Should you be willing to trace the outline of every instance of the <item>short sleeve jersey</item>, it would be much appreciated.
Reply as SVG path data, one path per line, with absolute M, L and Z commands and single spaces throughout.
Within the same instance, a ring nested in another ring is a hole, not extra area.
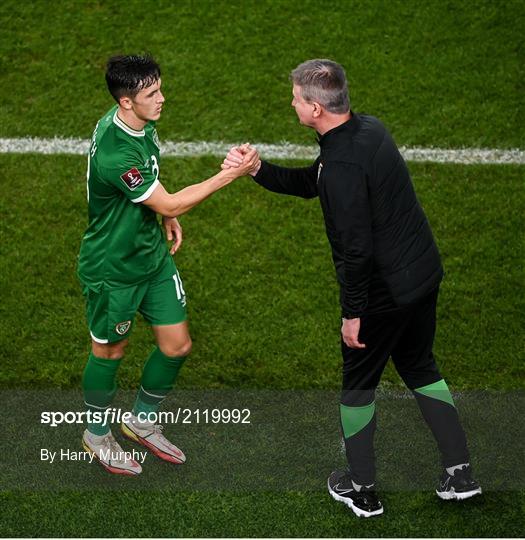
M 166 279 L 174 274 L 174 264 L 168 252 L 156 213 L 141 203 L 148 198 L 159 184 L 160 160 L 159 142 L 154 122 L 150 122 L 140 131 L 133 130 L 117 117 L 118 106 L 114 106 L 98 123 L 93 133 L 88 160 L 87 186 L 88 196 L 88 226 L 81 243 L 78 268 L 78 275 L 83 284 L 94 290 L 121 288 L 137 284 L 166 272 Z

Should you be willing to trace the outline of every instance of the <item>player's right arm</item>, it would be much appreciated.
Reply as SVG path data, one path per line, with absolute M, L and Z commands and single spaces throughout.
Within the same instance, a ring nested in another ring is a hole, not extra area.
M 226 170 L 222 170 L 217 174 L 206 180 L 197 184 L 191 185 L 173 194 L 168 193 L 160 182 L 153 192 L 143 203 L 156 212 L 166 217 L 177 217 L 187 212 L 217 191 L 230 183 L 237 178 L 246 174 L 252 169 L 258 158 L 254 149 L 252 153 L 246 156 L 246 162 L 237 169 L 233 168 Z
M 170 218 L 177 217 L 187 212 L 217 191 L 252 170 L 259 158 L 254 148 L 246 156 L 245 162 L 240 167 L 221 171 L 212 177 L 197 184 L 191 185 L 175 193 L 168 193 L 159 180 L 159 170 L 157 161 L 153 155 L 144 166 L 131 166 L 141 160 L 131 153 L 118 166 L 106 167 L 98 166 L 105 183 L 110 185 L 112 189 L 117 189 L 121 192 L 133 203 L 142 203 L 163 216 Z

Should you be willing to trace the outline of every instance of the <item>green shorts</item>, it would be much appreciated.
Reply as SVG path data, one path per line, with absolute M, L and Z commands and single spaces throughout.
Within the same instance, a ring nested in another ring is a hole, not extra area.
M 186 299 L 184 289 L 177 269 L 172 278 L 147 281 L 137 285 L 119 289 L 104 289 L 100 292 L 93 291 L 84 285 L 83 292 L 86 299 L 87 317 L 91 337 L 95 342 L 103 344 L 117 342 L 130 336 L 137 311 L 142 314 L 145 320 L 152 325 L 168 325 L 180 323 L 186 320 Z

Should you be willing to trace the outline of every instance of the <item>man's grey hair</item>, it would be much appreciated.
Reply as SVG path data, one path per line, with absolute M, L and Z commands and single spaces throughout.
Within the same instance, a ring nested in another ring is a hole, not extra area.
M 327 111 L 338 114 L 342 114 L 347 113 L 350 109 L 350 104 L 348 88 L 345 72 L 342 66 L 328 59 L 313 59 L 300 64 L 290 73 L 290 78 L 293 83 L 301 88 L 301 96 L 308 102 L 316 102 L 323 106 Z

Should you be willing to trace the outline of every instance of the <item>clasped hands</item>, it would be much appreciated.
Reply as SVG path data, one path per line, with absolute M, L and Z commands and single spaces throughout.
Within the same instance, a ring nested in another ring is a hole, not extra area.
M 257 150 L 248 143 L 231 148 L 220 167 L 224 170 L 234 168 L 239 168 L 243 169 L 242 174 L 248 174 L 255 176 L 259 170 L 261 165 L 261 161 Z

